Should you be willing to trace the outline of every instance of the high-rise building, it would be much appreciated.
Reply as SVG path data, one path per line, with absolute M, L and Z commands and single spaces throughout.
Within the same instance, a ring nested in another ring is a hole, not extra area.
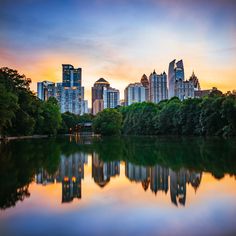
M 108 87 L 110 88 L 105 87 L 103 90 L 103 97 L 104 105 L 104 109 L 109 108 L 116 108 L 120 103 L 119 104 L 120 100 L 120 97 L 119 90 L 112 88 Z
M 68 64 L 63 64 L 62 67 L 62 83 L 57 83 L 57 92 L 56 96 L 59 103 L 60 107 L 62 113 L 66 112 L 70 112 L 76 114 L 81 115 L 88 112 L 87 105 L 87 101 L 84 100 L 84 87 L 82 87 L 82 69 L 80 68 L 75 69 L 72 65 Z
M 72 87 L 76 86 L 77 87 L 81 87 L 82 73 L 82 69 L 80 68 L 75 69 L 72 65 L 68 64 L 62 64 L 62 79 L 63 87 Z
M 194 83 L 199 83 L 197 79 L 197 82 L 195 77 L 190 80 L 185 80 L 185 76 L 184 69 L 183 60 L 176 62 L 176 60 L 173 60 L 173 61 L 169 63 L 168 80 L 168 81 L 169 96 L 168 97 L 169 99 L 175 96 L 179 98 L 181 100 L 194 97 L 194 93 L 195 85 Z M 197 87 L 199 85 L 200 87 L 200 84 L 199 84 L 195 86 Z
M 149 100 L 154 103 L 157 103 L 168 98 L 167 81 L 167 76 L 165 72 L 162 74 L 158 75 L 154 69 L 154 72 L 150 74 L 149 79 Z
M 194 87 L 194 91 L 196 91 L 201 90 L 200 83 L 197 77 L 194 73 L 194 71 L 189 79 L 189 81 L 191 81 L 192 82 Z
M 175 61 L 177 60 L 173 60 L 173 61 L 169 63 L 168 78 L 168 97 L 169 99 L 175 96 L 175 80 L 176 82 L 175 75 Z
M 146 88 L 140 83 L 132 83 L 134 84 L 130 84 L 125 88 L 124 95 L 125 101 L 125 105 L 128 106 L 134 103 L 146 101 Z
M 145 88 L 145 100 L 148 101 L 149 101 L 149 81 L 147 76 L 145 75 L 147 74 L 143 74 L 143 76 L 142 76 L 140 81 L 141 83 Z
M 176 80 L 175 87 L 175 96 L 179 98 L 181 100 L 183 100 L 189 98 L 193 98 L 194 96 L 194 86 L 192 81 L 183 81 L 181 78 L 180 80 Z
M 46 101 L 51 97 L 55 97 L 56 93 L 56 89 L 55 84 L 56 83 L 48 81 L 44 81 L 42 82 L 38 82 L 37 85 L 37 94 L 38 98 L 44 101 Z
M 97 115 L 96 114 L 104 109 L 104 103 L 103 99 L 96 99 L 93 104 L 93 115 Z
M 103 100 L 103 89 L 106 88 L 110 87 L 109 81 L 108 83 L 104 78 L 101 78 L 95 82 L 93 87 L 92 88 L 92 113 L 95 114 L 102 110 L 96 110 L 97 112 L 95 113 L 94 108 L 94 104 L 95 100 Z M 95 107 L 98 108 L 98 107 L 99 106 Z M 97 106 L 97 101 L 96 104 Z

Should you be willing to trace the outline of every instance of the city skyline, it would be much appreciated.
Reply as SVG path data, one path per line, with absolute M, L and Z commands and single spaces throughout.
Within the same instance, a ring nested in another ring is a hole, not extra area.
M 0 11 L 1 15 L 0 22 L 1 33 L 0 46 L 0 66 L 7 66 L 16 69 L 33 80 L 31 88 L 35 91 L 37 82 L 46 80 L 56 82 L 61 80 L 61 63 L 69 63 L 83 68 L 83 78 L 85 90 L 85 99 L 91 100 L 90 89 L 95 81 L 102 77 L 106 79 L 118 89 L 123 92 L 128 83 L 133 83 L 139 80 L 144 73 L 148 75 L 156 68 L 157 73 L 167 72 L 169 62 L 175 58 L 183 59 L 185 63 L 185 78 L 189 78 L 193 71 L 200 80 L 202 89 L 208 89 L 214 86 L 224 92 L 235 89 L 236 65 L 236 2 L 231 0 L 199 1 L 148 0 L 124 1 L 91 0 L 86 2 L 78 1 L 54 1 L 47 2 L 43 0 L 38 1 L 24 0 L 19 3 L 18 1 L 3 1 Z

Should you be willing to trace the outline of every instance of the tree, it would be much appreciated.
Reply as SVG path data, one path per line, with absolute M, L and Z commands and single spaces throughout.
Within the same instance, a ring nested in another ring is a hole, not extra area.
M 43 125 L 43 132 L 44 134 L 55 135 L 57 134 L 57 130 L 60 128 L 62 121 L 60 110 L 56 99 L 54 98 L 49 98 L 48 101 L 44 102 L 42 106 Z
M 11 126 L 11 121 L 15 114 L 15 112 L 18 108 L 17 101 L 17 96 L 10 92 L 7 92 L 5 87 L 4 85 L 0 83 L 0 134 L 4 135 L 5 134 L 5 130 L 4 130 L 7 126 Z
M 121 127 L 122 117 L 121 113 L 114 109 L 106 109 L 101 112 L 99 112 L 93 121 L 93 128 L 94 132 L 103 135 L 116 135 L 120 133 Z

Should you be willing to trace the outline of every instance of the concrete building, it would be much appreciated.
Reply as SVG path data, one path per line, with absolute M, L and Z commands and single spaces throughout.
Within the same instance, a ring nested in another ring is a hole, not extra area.
M 167 81 L 167 76 L 165 72 L 162 74 L 158 75 L 155 71 L 149 75 L 149 100 L 154 103 L 158 103 L 163 100 L 168 99 Z
M 54 82 L 46 81 L 41 81 L 43 82 L 38 82 L 37 85 L 37 94 L 38 98 L 44 101 L 46 101 L 51 97 L 55 97 L 56 93 L 56 87 Z
M 125 105 L 128 106 L 134 103 L 146 101 L 146 88 L 140 83 L 132 83 L 134 84 L 130 84 L 125 88 L 124 95 L 125 101 Z

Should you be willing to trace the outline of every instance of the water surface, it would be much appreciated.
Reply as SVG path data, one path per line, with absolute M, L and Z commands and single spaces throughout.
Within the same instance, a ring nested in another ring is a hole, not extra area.
M 133 137 L 97 138 L 75 136 L 63 138 L 28 140 L 16 140 L 0 145 L 0 235 L 145 235 L 236 235 L 236 144 L 235 139 L 226 140 L 218 139 L 155 137 Z

